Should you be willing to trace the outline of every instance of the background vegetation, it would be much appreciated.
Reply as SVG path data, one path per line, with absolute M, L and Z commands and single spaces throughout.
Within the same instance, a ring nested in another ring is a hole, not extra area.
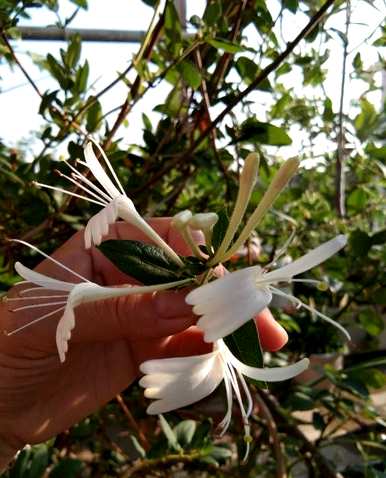
M 19 22 L 38 8 L 59 11 L 60 0 L 0 1 L 0 61 L 22 71 L 40 101 L 39 113 L 45 125 L 33 133 L 41 149 L 28 158 L 26 142 L 9 146 L 6 137 L 0 137 L 0 218 L 1 254 L 0 287 L 5 291 L 17 280 L 12 267 L 15 257 L 32 267 L 40 260 L 29 251 L 6 243 L 8 236 L 26 239 L 49 253 L 81 227 L 97 209 L 92 205 L 35 187 L 32 180 L 66 187 L 66 181 L 54 172 L 67 170 L 58 152 L 66 150 L 66 158 L 73 162 L 81 156 L 88 133 L 101 142 L 128 193 L 142 213 L 150 215 L 171 215 L 187 207 L 196 212 L 221 210 L 235 201 L 240 163 L 249 151 L 259 151 L 263 162 L 251 207 L 258 201 L 282 159 L 282 152 L 300 134 L 299 153 L 304 165 L 240 256 L 234 258 L 236 263 L 268 263 L 294 229 L 297 233 L 286 255 L 296 257 L 339 232 L 349 234 L 349 247 L 311 274 L 329 283 L 327 292 L 296 284 L 296 295 L 342 323 L 352 332 L 355 341 L 347 347 L 333 330 L 304 311 L 295 310 L 287 304 L 275 303 L 274 313 L 288 331 L 291 339 L 283 351 L 266 358 L 272 364 L 318 353 L 344 357 L 343 369 L 328 364 L 320 377 L 304 383 L 280 383 L 267 389 L 254 388 L 255 403 L 252 452 L 247 465 L 240 465 L 236 448 L 242 434 L 236 414 L 230 432 L 221 440 L 216 439 L 215 426 L 224 408 L 222 389 L 206 402 L 165 416 L 168 422 L 147 417 L 141 391 L 134 385 L 98 413 L 47 443 L 22 452 L 12 470 L 4 475 L 8 478 L 169 476 L 348 477 L 385 478 L 385 424 L 373 399 L 385 385 L 385 339 L 381 343 L 386 302 L 386 226 L 385 215 L 386 135 L 384 109 L 373 102 L 374 94 L 380 88 L 377 73 L 385 69 L 386 31 L 374 6 L 364 0 L 282 0 L 279 14 L 274 17 L 272 3 L 261 0 L 208 0 L 203 16 L 190 18 L 188 35 L 171 0 L 161 5 L 151 0 L 143 0 L 161 12 L 134 57 L 112 83 L 97 92 L 92 86 L 89 72 L 92 67 L 82 53 L 82 39 L 72 35 L 57 56 L 49 54 L 38 64 L 56 83 L 55 89 L 43 91 L 33 82 L 17 54 Z M 169 93 L 152 106 L 158 115 L 143 115 L 143 137 L 131 145 L 122 139 L 126 122 L 143 97 L 162 82 L 169 84 Z M 374 9 L 373 34 L 352 53 L 348 41 L 351 13 L 360 3 Z M 336 89 L 340 91 L 340 103 L 337 108 L 324 89 L 327 59 L 334 53 L 334 44 L 342 45 L 343 74 L 336 77 Z M 300 18 L 309 22 L 294 41 L 287 43 L 280 33 L 282 24 Z M 103 108 L 100 99 L 122 82 L 128 88 L 118 107 Z M 344 94 L 353 82 L 361 81 L 363 94 L 344 112 Z M 363 47 L 377 50 L 377 61 L 369 66 Z M 335 29 L 330 20 L 343 14 L 342 29 Z M 72 0 L 75 9 L 87 9 L 87 0 Z M 59 26 L 65 28 L 73 20 L 58 17 Z M 251 45 L 249 39 L 251 28 L 258 42 Z M 345 73 L 348 64 L 354 65 L 349 78 Z M 2 121 L 15 112 L 2 111 Z

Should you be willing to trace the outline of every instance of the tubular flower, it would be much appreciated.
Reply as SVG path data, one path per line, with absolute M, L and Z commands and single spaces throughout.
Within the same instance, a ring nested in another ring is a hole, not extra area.
M 259 266 L 249 267 L 226 275 L 207 284 L 200 286 L 187 295 L 186 302 L 193 306 L 194 313 L 201 316 L 197 325 L 204 333 L 205 342 L 213 342 L 230 334 L 259 313 L 272 301 L 272 295 L 285 297 L 292 302 L 311 311 L 321 318 L 337 327 L 350 339 L 346 330 L 339 324 L 328 317 L 300 301 L 299 299 L 275 287 L 279 283 L 297 281 L 310 282 L 309 280 L 293 279 L 293 277 L 313 268 L 328 259 L 346 245 L 347 239 L 345 235 L 340 235 L 319 246 L 295 261 L 274 271 L 266 272 Z
M 38 286 L 22 290 L 21 297 L 5 299 L 9 301 L 29 301 L 34 300 L 33 304 L 24 305 L 13 309 L 13 312 L 37 308 L 55 307 L 53 310 L 6 334 L 12 335 L 32 325 L 63 311 L 56 330 L 56 343 L 60 360 L 64 363 L 68 347 L 68 343 L 71 337 L 71 333 L 75 326 L 75 319 L 74 308 L 82 304 L 110 298 L 158 291 L 168 289 L 186 283 L 186 280 L 148 286 L 104 287 L 92 282 L 44 253 L 35 247 L 23 241 L 16 241 L 27 245 L 40 253 L 63 269 L 69 272 L 82 282 L 75 283 L 59 280 L 29 269 L 19 262 L 15 264 L 16 272 L 27 282 Z M 41 295 L 40 291 L 51 291 L 63 292 L 59 295 Z M 32 291 L 38 295 L 27 295 Z M 40 302 L 41 298 L 45 300 Z
M 227 411 L 219 426 L 223 434 L 227 429 L 231 421 L 233 398 L 233 390 L 242 414 L 245 435 L 246 449 L 245 459 L 248 455 L 250 438 L 249 417 L 252 411 L 253 404 L 251 394 L 245 381 L 244 376 L 260 381 L 273 382 L 285 380 L 292 378 L 308 368 L 309 360 L 303 359 L 296 363 L 285 367 L 269 368 L 256 368 L 246 365 L 238 360 L 231 352 L 222 339 L 214 342 L 214 350 L 206 354 L 195 356 L 150 360 L 141 364 L 140 369 L 145 375 L 139 383 L 145 390 L 144 394 L 147 398 L 156 400 L 146 409 L 148 414 L 159 414 L 187 406 L 209 396 L 224 380 L 227 400 Z
M 36 185 L 58 191 L 70 195 L 87 200 L 97 204 L 103 206 L 103 209 L 91 218 L 88 223 L 85 230 L 85 247 L 89 248 L 93 245 L 99 245 L 102 241 L 103 237 L 108 233 L 109 225 L 113 224 L 118 218 L 120 218 L 138 228 L 156 244 L 164 250 L 178 265 L 182 266 L 184 264 L 175 252 L 147 223 L 141 216 L 136 209 L 132 201 L 126 194 L 117 176 L 114 171 L 110 162 L 102 149 L 97 143 L 94 143 L 98 149 L 112 176 L 113 181 L 108 175 L 101 165 L 94 153 L 92 144 L 90 141 L 86 146 L 84 152 L 85 162 L 79 161 L 79 163 L 87 167 L 99 184 L 99 186 L 96 185 L 79 172 L 78 170 L 68 163 L 67 164 L 72 171 L 71 176 L 60 174 L 74 184 L 80 189 L 85 192 L 85 196 L 81 195 L 59 188 L 35 182 Z

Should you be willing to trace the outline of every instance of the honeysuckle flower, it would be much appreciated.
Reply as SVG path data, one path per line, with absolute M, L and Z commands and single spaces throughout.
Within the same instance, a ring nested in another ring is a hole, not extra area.
M 201 252 L 197 244 L 192 235 L 189 225 L 191 218 L 192 220 L 193 214 L 188 210 L 184 210 L 174 215 L 171 222 L 172 226 L 179 231 L 185 241 L 189 246 L 191 248 L 192 252 L 196 257 L 201 258 L 203 257 Z
M 213 229 L 219 218 L 216 213 L 208 212 L 210 213 L 198 213 L 192 216 L 188 223 L 189 227 L 194 230 L 201 230 L 204 235 L 207 247 L 210 248 L 211 246 L 212 237 L 213 233 Z
M 310 282 L 305 279 L 294 279 L 294 277 L 318 265 L 328 259 L 346 245 L 348 239 L 343 235 L 339 235 L 314 249 L 295 261 L 276 270 L 269 272 L 264 271 L 260 266 L 254 266 L 230 273 L 205 285 L 200 286 L 187 295 L 186 302 L 193 306 L 194 313 L 201 316 L 197 325 L 204 333 L 205 342 L 212 342 L 224 337 L 236 330 L 266 307 L 271 302 L 272 294 L 288 298 L 292 302 L 311 311 L 316 315 L 337 327 L 350 339 L 348 333 L 340 324 L 304 303 L 297 298 L 283 291 L 276 287 L 277 283 L 297 281 Z
M 75 168 L 67 162 L 67 164 L 72 171 L 70 176 L 60 173 L 64 177 L 81 189 L 87 195 L 82 195 L 71 192 L 64 189 L 36 182 L 35 185 L 51 189 L 101 205 L 104 208 L 91 218 L 88 223 L 85 230 L 85 247 L 89 248 L 93 245 L 99 245 L 104 237 L 107 233 L 110 225 L 120 218 L 138 228 L 157 245 L 162 248 L 169 257 L 180 266 L 183 266 L 183 262 L 174 251 L 148 224 L 141 216 L 136 209 L 132 201 L 126 194 L 103 149 L 95 141 L 94 144 L 98 149 L 114 181 L 112 181 L 98 160 L 94 153 L 92 144 L 90 141 L 86 146 L 84 151 L 85 161 L 78 161 L 78 163 L 87 167 L 99 184 L 99 187 L 84 176 Z
M 212 352 L 206 354 L 195 356 L 149 360 L 141 364 L 140 369 L 145 375 L 141 378 L 139 384 L 145 389 L 144 396 L 150 399 L 155 399 L 146 410 L 148 414 L 160 414 L 190 405 L 210 395 L 219 385 L 223 380 L 226 388 L 227 411 L 219 426 L 223 434 L 227 429 L 231 421 L 233 398 L 233 390 L 240 408 L 244 427 L 246 447 L 245 459 L 249 450 L 250 434 L 249 417 L 252 411 L 253 401 L 244 376 L 256 380 L 268 382 L 275 382 L 290 379 L 307 369 L 310 361 L 305 358 L 294 364 L 285 367 L 267 368 L 254 368 L 239 361 L 228 348 L 223 340 L 219 340 L 214 343 L 214 348 Z
M 94 283 L 43 252 L 37 248 L 23 241 L 15 240 L 17 242 L 24 244 L 38 252 L 83 282 L 70 282 L 59 280 L 29 269 L 20 262 L 16 262 L 15 267 L 18 274 L 27 282 L 36 285 L 21 292 L 22 297 L 6 299 L 8 301 L 33 301 L 33 304 L 24 305 L 13 309 L 14 312 L 37 308 L 55 307 L 53 310 L 6 334 L 12 335 L 32 325 L 63 311 L 57 326 L 56 333 L 56 343 L 60 360 L 64 363 L 68 347 L 68 343 L 71 337 L 71 333 L 75 326 L 75 318 L 74 309 L 81 304 L 92 302 L 99 300 L 136 294 L 147 293 L 169 289 L 187 283 L 188 280 L 179 281 L 149 286 L 135 286 L 105 287 Z M 59 295 L 41 295 L 40 291 L 59 291 L 64 293 Z M 32 291 L 38 295 L 25 295 Z

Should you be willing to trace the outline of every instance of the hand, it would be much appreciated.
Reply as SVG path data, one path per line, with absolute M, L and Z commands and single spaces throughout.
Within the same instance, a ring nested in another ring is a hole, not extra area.
M 201 333 L 193 325 L 197 319 L 185 301 L 186 292 L 165 291 L 160 293 L 131 296 L 105 300 L 79 306 L 76 310 L 76 325 L 71 340 L 66 362 L 62 365 L 58 358 L 55 341 L 55 332 L 57 320 L 54 316 L 9 337 L 0 332 L 0 468 L 10 460 L 15 452 L 27 443 L 39 443 L 66 429 L 103 405 L 124 389 L 138 377 L 138 367 L 145 360 L 161 357 L 191 355 L 205 353 L 211 349 L 211 345 L 203 342 Z M 97 249 L 85 250 L 83 244 L 83 235 L 80 231 L 54 253 L 53 257 L 92 281 L 104 285 L 116 285 L 136 282 L 117 269 Z M 275 351 L 285 345 L 287 338 L 286 333 L 274 320 L 267 308 L 257 319 L 263 347 Z M 15 302 L 2 302 L 0 312 L 0 331 L 10 331 L 51 310 L 46 307 L 12 313 Z M 150 221 L 153 228 L 181 255 L 189 254 L 189 250 L 177 232 L 170 228 L 170 220 L 161 218 Z M 125 223 L 118 223 L 111 227 L 109 238 L 147 241 L 141 232 Z M 35 270 L 59 279 L 75 282 L 73 276 L 46 259 Z M 19 285 L 10 290 L 8 297 L 16 296 L 26 285 Z

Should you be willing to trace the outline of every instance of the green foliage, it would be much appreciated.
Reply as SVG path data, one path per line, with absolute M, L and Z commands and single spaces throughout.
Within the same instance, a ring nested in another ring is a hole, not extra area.
M 255 232 L 262 246 L 254 258 L 250 243 L 229 266 L 269 265 L 296 226 L 295 238 L 277 261 L 286 263 L 340 232 L 348 235 L 349 244 L 339 255 L 303 276 L 325 282 L 329 290 L 295 282 L 288 286 L 296 296 L 360 335 L 356 344 L 346 344 L 338 332 L 309 313 L 286 303 L 272 303 L 273 314 L 288 331 L 290 341 L 281 352 L 265 355 L 266 366 L 279 366 L 307 355 L 344 352 L 346 365 L 340 371 L 331 366 L 320 367 L 319 378 L 304 384 L 287 382 L 270 385 L 268 391 L 256 385 L 255 391 L 272 414 L 265 417 L 260 406 L 253 409 L 251 461 L 243 468 L 233 444 L 242 433 L 237 415 L 222 440 L 216 434 L 216 426 L 224 415 L 224 390 L 219 389 L 206 401 L 156 420 L 145 415 L 146 401 L 135 385 L 124 392 L 139 429 L 128 430 L 127 418 L 114 401 L 53 442 L 22 450 L 6 478 L 102 476 L 117 477 L 140 465 L 138 476 L 166 476 L 171 467 L 180 466 L 193 476 L 278 476 L 277 462 L 272 446 L 276 438 L 266 424 L 274 420 L 289 477 L 295 474 L 298 461 L 309 467 L 310 476 L 325 478 L 318 456 L 326 444 L 340 442 L 331 430 L 346 422 L 370 424 L 352 433 L 340 428 L 346 442 L 355 442 L 363 464 L 342 470 L 343 477 L 379 478 L 385 474 L 382 422 L 371 400 L 372 393 L 385 387 L 383 350 L 378 351 L 380 337 L 384 334 L 386 303 L 386 179 L 385 111 L 373 99 L 379 91 L 378 74 L 384 67 L 385 27 L 373 25 L 373 34 L 366 41 L 375 54 L 370 56 L 362 46 L 349 44 L 347 94 L 341 116 L 338 98 L 325 85 L 328 61 L 348 38 L 335 26 L 347 4 L 337 1 L 310 35 L 245 97 L 241 95 L 289 45 L 285 26 L 309 20 L 323 3 L 298 0 L 282 0 L 279 10 L 263 0 L 249 2 L 208 0 L 202 16 L 191 18 L 187 35 L 173 1 L 167 1 L 161 20 L 165 24 L 143 49 L 144 55 L 129 72 L 121 72 L 105 90 L 98 90 L 92 63 L 85 59 L 80 36 L 70 36 L 59 51 L 33 60 L 52 81 L 49 89 L 42 88 L 39 109 L 42 127 L 15 145 L 2 136 L 0 144 L 0 232 L 1 236 L 0 287 L 3 292 L 18 280 L 11 266 L 16 258 L 32 268 L 40 260 L 34 253 L 14 247 L 5 239 L 23 236 L 50 254 L 100 209 L 75 197 L 69 201 L 60 193 L 38 189 L 33 180 L 68 189 L 71 185 L 55 172 L 71 174 L 62 160 L 62 154 L 73 164 L 83 157 L 84 131 L 91 133 L 105 149 L 129 197 L 143 214 L 169 216 L 187 207 L 195 212 L 221 211 L 211 239 L 216 251 L 222 241 L 237 193 L 239 169 L 248 152 L 257 150 L 262 158 L 259 174 L 245 221 L 262 196 L 283 158 L 298 153 L 303 166 Z M 99 249 L 123 272 L 145 284 L 174 281 L 204 272 L 202 261 L 184 257 L 184 273 L 155 246 L 132 241 L 104 241 Z M 17 54 L 22 48 L 18 26 L 37 12 L 54 12 L 61 27 L 71 26 L 72 17 L 62 18 L 60 0 L 14 1 L 0 0 L 0 26 Z M 262 352 L 253 320 L 226 339 L 234 354 L 251 366 L 262 366 Z M 124 128 L 148 91 L 164 91 L 142 116 L 144 137 L 129 145 Z M 293 412 L 304 410 L 320 436 L 306 463 L 304 451 L 311 449 L 296 431 L 301 422 Z M 343 133 L 345 215 L 339 214 L 336 159 L 341 125 Z M 103 96 L 118 84 L 126 85 L 119 112 L 113 115 Z M 0 37 L 0 66 L 19 68 L 6 41 Z M 354 98 L 349 79 L 361 84 L 363 93 L 350 107 L 346 98 Z M 87 0 L 71 0 L 73 11 L 87 10 Z M 220 122 L 215 117 L 228 107 L 229 112 Z M 153 9 L 159 2 L 143 0 Z M 168 85 L 167 90 L 157 89 L 159 84 Z M 341 79 L 336 71 L 336 90 Z M 372 10 L 374 1 L 365 5 Z

